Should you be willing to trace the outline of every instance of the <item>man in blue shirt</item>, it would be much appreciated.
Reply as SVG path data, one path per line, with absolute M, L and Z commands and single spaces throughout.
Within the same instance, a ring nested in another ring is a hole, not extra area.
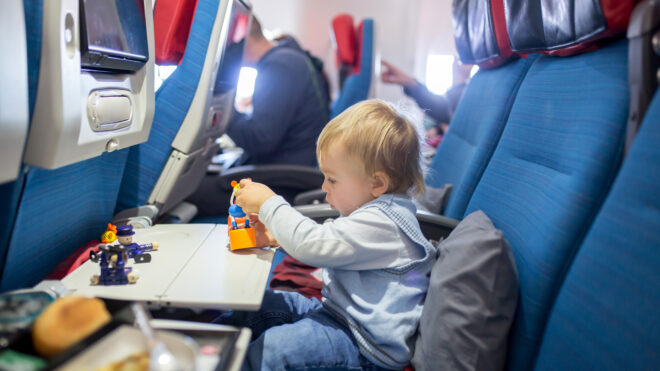
M 252 98 L 253 112 L 248 115 L 235 112 L 228 125 L 227 133 L 234 142 L 245 151 L 241 164 L 295 164 L 316 166 L 315 145 L 318 136 L 329 119 L 328 103 L 329 99 L 322 76 L 322 72 L 296 43 L 277 44 L 265 38 L 258 20 L 253 18 L 245 49 L 244 65 L 254 66 L 258 72 Z

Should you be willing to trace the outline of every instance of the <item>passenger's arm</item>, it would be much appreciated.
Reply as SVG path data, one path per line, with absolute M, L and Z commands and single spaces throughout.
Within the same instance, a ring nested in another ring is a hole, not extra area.
M 294 69 L 278 61 L 259 66 L 258 74 L 253 97 L 253 111 L 250 116 L 239 114 L 233 117 L 228 126 L 227 133 L 235 143 L 249 154 L 260 155 L 274 152 L 282 143 L 293 118 L 303 90 L 299 85 L 300 79 L 296 77 Z
M 452 113 L 452 108 L 450 107 L 450 103 L 445 95 L 438 95 L 431 92 L 421 83 L 418 82 L 414 85 L 404 87 L 404 93 L 413 98 L 421 109 L 428 111 L 426 113 L 438 123 L 449 123 Z
M 282 198 L 278 196 L 267 200 L 260 209 L 259 218 L 288 254 L 306 264 L 322 267 L 333 267 L 345 269 L 379 269 L 392 266 L 400 256 L 401 243 L 395 224 L 387 218 L 374 216 L 378 211 L 371 209 L 362 209 L 345 218 L 339 218 L 331 222 L 319 224 L 301 214 L 293 208 Z

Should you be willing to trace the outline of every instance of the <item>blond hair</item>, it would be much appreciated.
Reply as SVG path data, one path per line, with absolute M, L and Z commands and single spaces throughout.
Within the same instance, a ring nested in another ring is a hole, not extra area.
M 387 193 L 404 193 L 414 186 L 417 192 L 424 192 L 424 184 L 420 161 L 420 141 L 417 131 L 410 121 L 395 109 L 392 105 L 381 100 L 373 99 L 360 102 L 348 108 L 328 123 L 321 133 L 317 143 L 317 158 L 321 163 L 323 154 L 333 142 L 340 141 L 348 155 L 361 161 L 366 175 L 370 176 L 380 170 L 389 176 L 390 182 Z

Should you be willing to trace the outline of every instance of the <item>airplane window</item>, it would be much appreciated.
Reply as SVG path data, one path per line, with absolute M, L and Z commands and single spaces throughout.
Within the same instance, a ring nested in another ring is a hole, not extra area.
M 175 71 L 178 66 L 174 65 L 156 65 L 154 71 L 155 72 L 154 87 L 155 91 L 157 91 L 165 80 Z
M 453 78 L 453 72 L 452 68 L 454 61 L 454 55 L 448 55 L 432 54 L 427 56 L 426 73 L 426 87 L 432 92 L 436 94 L 443 94 L 452 86 Z
M 236 107 L 238 111 L 243 113 L 247 113 L 248 107 L 251 106 L 251 99 L 254 92 L 254 87 L 256 79 L 258 72 L 255 68 L 249 67 L 242 67 L 240 71 L 238 80 L 237 87 L 235 102 Z

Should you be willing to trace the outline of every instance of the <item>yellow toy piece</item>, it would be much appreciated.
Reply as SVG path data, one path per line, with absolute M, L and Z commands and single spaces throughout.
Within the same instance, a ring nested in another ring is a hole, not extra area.
M 102 234 L 101 238 L 101 242 L 104 243 L 111 243 L 117 240 L 117 228 L 116 226 L 111 224 L 109 222 L 106 231 Z

